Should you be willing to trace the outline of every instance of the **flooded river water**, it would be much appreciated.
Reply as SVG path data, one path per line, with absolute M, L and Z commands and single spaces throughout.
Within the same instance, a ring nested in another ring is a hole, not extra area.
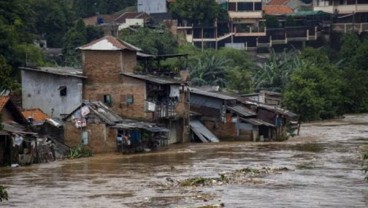
M 0 168 L 0 184 L 8 186 L 9 201 L 0 202 L 0 207 L 134 207 L 203 207 L 207 205 L 222 205 L 226 207 L 368 207 L 368 183 L 363 180 L 364 174 L 361 170 L 361 151 L 368 143 L 368 115 L 353 115 L 341 120 L 304 124 L 298 137 L 290 138 L 288 142 L 272 143 L 268 142 L 260 143 L 229 142 L 213 144 L 188 144 L 171 146 L 169 150 L 161 152 L 136 155 L 123 155 L 119 154 L 99 155 L 89 158 L 74 160 L 67 160 L 16 168 Z M 185 187 L 178 186 L 174 187 L 159 185 L 194 177 L 218 177 L 218 174 L 241 169 L 248 167 L 252 168 L 271 167 L 285 167 L 289 170 L 270 174 L 247 183 L 218 184 L 209 186 Z

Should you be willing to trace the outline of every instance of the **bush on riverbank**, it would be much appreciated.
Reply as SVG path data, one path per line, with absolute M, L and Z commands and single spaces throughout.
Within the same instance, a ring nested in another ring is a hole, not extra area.
M 92 154 L 91 150 L 89 150 L 84 144 L 80 144 L 70 150 L 70 152 L 68 156 L 69 159 L 73 159 L 85 157 L 89 157 L 93 155 Z
M 2 186 L 0 186 L 0 202 L 2 202 L 4 200 L 8 200 L 8 194 L 6 190 L 6 187 Z

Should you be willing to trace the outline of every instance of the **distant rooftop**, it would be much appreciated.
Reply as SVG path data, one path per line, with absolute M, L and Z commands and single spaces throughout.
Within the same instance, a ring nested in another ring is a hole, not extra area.
M 231 96 L 216 92 L 210 92 L 191 87 L 190 90 L 191 93 L 197 94 L 209 97 L 212 97 L 224 100 L 235 100 L 238 98 Z
M 122 75 L 123 75 L 134 78 L 143 80 L 148 81 L 155 83 L 164 85 L 165 84 L 180 84 L 181 82 L 181 80 L 172 79 L 172 78 L 161 77 L 153 75 L 147 74 L 140 74 L 126 73 L 122 73 Z
M 68 67 L 41 67 L 37 68 L 27 67 L 20 67 L 20 69 L 28 71 L 32 71 L 44 73 L 57 75 L 61 76 L 72 77 L 83 78 L 83 79 L 88 77 L 84 76 L 81 69 L 74 68 Z
M 118 39 L 112 36 L 105 36 L 101 38 L 100 38 L 78 48 L 78 49 L 83 50 L 88 50 L 107 51 L 115 51 L 124 50 L 137 51 L 141 51 L 141 49 L 126 42 Z

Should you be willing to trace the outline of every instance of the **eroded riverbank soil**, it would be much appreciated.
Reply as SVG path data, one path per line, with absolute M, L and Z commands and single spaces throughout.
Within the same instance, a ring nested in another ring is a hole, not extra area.
M 363 180 L 364 175 L 361 169 L 361 152 L 368 144 L 368 114 L 363 115 L 351 115 L 339 120 L 302 124 L 301 136 L 292 138 L 283 143 L 256 143 L 230 142 L 214 144 L 196 144 L 174 145 L 164 152 L 135 155 L 124 155 L 118 154 L 100 155 L 84 159 L 60 161 L 26 167 L 0 168 L 0 184 L 8 186 L 9 200 L 0 204 L 1 207 L 135 207 L 204 207 L 208 206 L 243 207 L 368 207 L 368 184 Z M 234 178 L 228 181 L 222 180 L 224 176 Z

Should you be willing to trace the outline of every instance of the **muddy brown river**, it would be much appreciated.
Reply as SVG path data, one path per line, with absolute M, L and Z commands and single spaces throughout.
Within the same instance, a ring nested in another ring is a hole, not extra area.
M 363 180 L 364 174 L 361 170 L 361 160 L 362 150 L 368 146 L 368 114 L 362 115 L 348 115 L 343 119 L 302 125 L 300 136 L 291 138 L 286 142 L 270 143 L 223 142 L 215 144 L 195 144 L 173 145 L 166 151 L 133 155 L 110 154 L 75 160 L 66 160 L 15 168 L 0 168 L 0 184 L 8 186 L 9 201 L 0 202 L 0 207 L 35 207 L 40 208 L 58 207 L 63 208 L 78 207 L 133 207 L 204 207 L 208 206 L 243 207 L 368 207 L 368 183 Z M 197 177 L 218 177 L 222 173 L 247 168 L 286 168 L 287 171 L 267 174 L 242 183 L 216 184 L 208 186 L 174 186 L 172 182 Z

